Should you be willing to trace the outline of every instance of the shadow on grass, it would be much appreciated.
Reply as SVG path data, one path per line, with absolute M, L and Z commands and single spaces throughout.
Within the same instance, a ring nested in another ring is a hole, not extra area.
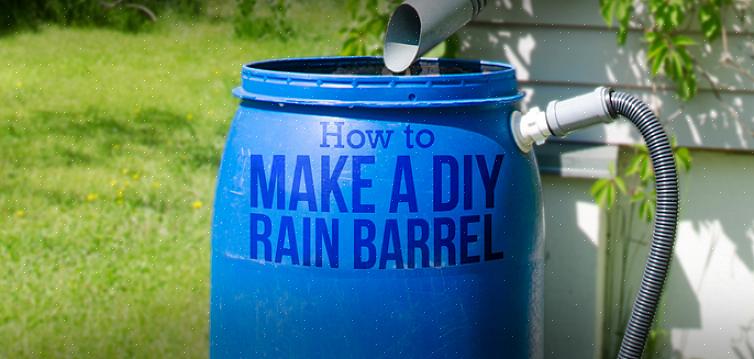
M 167 200 L 162 185 L 184 184 L 193 182 L 192 176 L 213 177 L 219 164 L 221 157 L 225 123 L 203 122 L 202 118 L 187 119 L 185 115 L 153 108 L 124 113 L 100 108 L 89 108 L 83 111 L 66 113 L 50 111 L 33 112 L 23 119 L 7 122 L 0 129 L 8 135 L 0 136 L 0 148 L 4 148 L 0 164 L 4 178 L 0 183 L 0 193 L 9 193 L 41 199 L 46 203 L 64 208 L 73 208 L 85 202 L 89 192 L 97 196 L 90 201 L 111 201 L 128 207 L 151 208 L 161 213 L 182 204 Z M 93 186 L 84 191 L 80 186 Z
M 215 168 L 219 165 L 222 148 L 221 131 L 205 126 L 196 126 L 201 119 L 189 120 L 181 114 L 154 108 L 143 109 L 129 113 L 123 113 L 97 108 L 90 108 L 82 112 L 66 113 L 50 111 L 41 111 L 31 114 L 32 121 L 12 122 L 5 128 L 8 135 L 5 140 L 0 139 L 0 143 L 8 142 L 8 148 L 13 148 L 10 156 L 34 166 L 66 165 L 71 166 L 89 165 L 108 162 L 118 157 L 134 157 L 135 162 L 168 160 L 192 168 L 208 167 Z

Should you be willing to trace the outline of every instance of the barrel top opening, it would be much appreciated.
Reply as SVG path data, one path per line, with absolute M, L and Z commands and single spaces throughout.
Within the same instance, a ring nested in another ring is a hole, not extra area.
M 360 76 L 436 76 L 458 74 L 481 74 L 511 71 L 512 67 L 506 64 L 468 60 L 442 59 L 422 59 L 413 64 L 405 73 L 394 73 L 387 69 L 380 57 L 336 57 L 334 58 L 307 58 L 274 60 L 258 62 L 245 65 L 246 68 L 276 72 L 306 74 Z
M 269 60 L 244 65 L 242 71 L 242 86 L 234 90 L 234 94 L 244 100 L 253 101 L 340 106 L 387 107 L 426 107 L 471 105 L 476 103 L 511 102 L 518 101 L 521 96 L 517 88 L 513 66 L 502 63 L 468 60 L 444 59 L 422 59 L 413 64 L 406 73 L 396 74 L 387 69 L 381 57 L 326 57 L 322 58 L 304 58 Z

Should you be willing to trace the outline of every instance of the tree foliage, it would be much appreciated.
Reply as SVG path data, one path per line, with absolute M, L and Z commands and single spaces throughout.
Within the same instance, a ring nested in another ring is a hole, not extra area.
M 633 147 L 623 175 L 616 174 L 614 169 L 610 168 L 611 174 L 610 178 L 599 179 L 591 186 L 591 193 L 597 203 L 604 208 L 611 209 L 620 196 L 627 196 L 630 202 L 637 204 L 638 216 L 648 222 L 653 221 L 656 204 L 656 192 L 654 186 L 655 177 L 648 151 L 646 145 L 637 145 Z M 688 148 L 678 147 L 674 139 L 672 143 L 673 153 L 679 172 L 684 173 L 691 169 L 692 157 Z
M 392 10 L 401 4 L 403 0 L 346 0 L 346 7 L 352 20 L 340 30 L 343 37 L 343 42 L 340 55 L 347 56 L 377 56 L 383 54 L 384 36 Z M 455 57 L 460 47 L 460 42 L 457 35 L 453 35 L 432 51 L 427 56 Z
M 293 28 L 290 23 L 289 18 L 290 0 L 236 0 L 237 6 L 237 11 L 233 21 L 235 34 L 240 37 L 254 38 L 272 36 L 284 41 L 291 36 L 293 32 Z
M 346 56 L 381 55 L 383 50 L 383 38 L 389 19 L 392 10 L 400 4 L 401 0 L 349 0 L 345 2 L 349 16 L 352 20 L 341 29 L 341 33 L 344 39 L 340 54 Z
M 190 16 L 200 15 L 205 1 L 199 0 L 114 0 L 96 1 L 74 0 L 0 0 L 0 31 L 5 32 L 26 28 L 33 29 L 44 23 L 51 23 L 69 26 L 100 26 L 116 28 L 131 31 L 139 30 L 156 20 L 156 15 L 168 10 Z
M 695 96 L 698 90 L 697 81 L 700 74 L 704 74 L 706 70 L 699 66 L 697 59 L 690 50 L 699 44 L 687 34 L 697 27 L 701 30 L 701 40 L 707 43 L 715 42 L 725 35 L 724 20 L 725 14 L 737 14 L 740 19 L 746 16 L 745 9 L 751 5 L 731 0 L 600 0 L 600 8 L 603 19 L 608 25 L 617 26 L 617 42 L 621 45 L 625 44 L 629 30 L 643 31 L 643 39 L 647 48 L 646 57 L 652 77 L 665 77 L 675 84 L 677 94 L 683 100 L 689 100 Z M 720 62 L 731 61 L 724 56 L 731 56 L 725 47 Z

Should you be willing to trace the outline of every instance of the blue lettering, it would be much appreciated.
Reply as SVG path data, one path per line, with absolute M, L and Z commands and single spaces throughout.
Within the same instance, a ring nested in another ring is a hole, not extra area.
M 397 220 L 393 219 L 388 219 L 385 224 L 385 228 L 381 250 L 379 268 L 384 270 L 387 266 L 387 261 L 391 260 L 395 261 L 395 269 L 403 269 L 403 261 L 400 244 L 399 232 Z M 389 247 L 394 247 L 392 252 Z
M 413 213 L 417 212 L 417 201 L 411 165 L 410 156 L 398 156 L 392 187 L 392 194 L 390 199 L 389 212 L 393 213 L 397 212 L 398 204 L 402 202 L 408 203 L 409 211 Z M 406 185 L 406 193 L 401 192 L 401 188 L 404 181 Z
M 407 250 L 408 259 L 407 260 L 407 264 L 408 268 L 415 268 L 415 250 L 419 248 L 420 252 L 421 268 L 429 267 L 429 249 L 427 243 L 429 236 L 429 225 L 424 219 L 408 219 L 407 223 L 408 227 Z M 421 236 L 417 239 L 416 231 L 418 227 L 420 230 Z
M 434 218 L 434 239 L 433 237 L 434 263 L 434 267 L 441 267 L 443 264 L 442 248 L 447 248 L 448 256 L 447 266 L 452 266 L 456 264 L 456 260 L 455 247 L 453 243 L 453 240 L 455 236 L 455 223 L 451 218 L 443 217 Z M 447 235 L 443 236 L 443 232 L 442 228 L 443 226 L 447 228 Z
M 271 244 L 269 238 L 272 229 L 270 219 L 268 216 L 261 214 L 251 213 L 250 218 L 250 259 L 258 259 L 258 244 L 261 243 L 264 251 L 264 261 L 271 261 Z M 259 224 L 263 224 L 261 234 L 259 231 Z
M 279 230 L 275 256 L 275 263 L 282 263 L 282 256 L 289 256 L 291 259 L 291 263 L 295 265 L 299 264 L 299 260 L 296 239 L 295 230 L 292 217 L 288 216 L 282 216 L 280 222 L 280 232 Z M 286 247 L 286 238 L 290 244 L 290 247 Z
M 426 129 L 421 129 L 423 130 L 418 131 L 416 138 L 417 145 L 422 148 L 427 148 L 431 146 L 434 142 L 435 138 L 434 139 L 434 134 L 430 131 Z M 426 134 L 429 138 L 426 142 L 422 141 L 422 135 Z
M 436 212 L 445 211 L 449 211 L 455 208 L 458 202 L 458 162 L 453 156 L 434 156 L 433 161 L 433 210 Z M 450 171 L 449 176 L 449 198 L 447 202 L 443 202 L 443 183 L 445 178 L 443 168 L 446 164 Z
M 281 155 L 277 155 L 273 156 L 273 162 L 270 173 L 270 180 L 268 184 L 263 159 L 261 155 L 251 155 L 251 207 L 256 209 L 259 205 L 258 200 L 258 193 L 261 191 L 263 207 L 268 209 L 272 208 L 272 200 L 275 193 L 277 194 L 277 209 L 285 209 L 285 156 Z
M 504 255 L 503 251 L 498 252 L 494 252 L 492 248 L 492 244 L 493 239 L 492 232 L 492 214 L 485 214 L 483 218 L 484 232 L 484 260 L 487 261 L 503 259 Z
M 352 211 L 355 213 L 375 213 L 375 204 L 366 204 L 362 203 L 362 189 L 372 187 L 372 180 L 362 178 L 362 164 L 375 164 L 375 156 L 353 156 L 352 165 L 353 166 L 352 171 Z
M 318 267 L 322 267 L 323 263 L 323 245 L 324 243 L 324 248 L 327 252 L 330 268 L 339 268 L 339 255 L 338 251 L 339 235 L 339 219 L 332 219 L 332 225 L 331 234 L 328 233 L 326 220 L 322 218 L 317 218 L 315 222 L 316 252 L 315 265 Z
M 354 222 L 354 257 L 354 269 L 368 269 L 373 267 L 376 262 L 376 248 L 373 242 L 374 242 L 376 231 L 375 225 L 372 221 L 363 219 L 356 219 Z M 367 252 L 367 256 L 365 260 L 362 257 L 362 248 L 366 248 Z M 367 233 L 364 237 L 364 230 L 365 228 Z
M 312 172 L 309 156 L 300 156 L 297 157 L 289 206 L 289 210 L 296 210 L 299 201 L 304 201 L 308 203 L 309 211 L 317 211 L 316 199 L 313 185 Z M 300 191 L 302 175 L 304 180 L 305 193 Z
M 303 219 L 303 266 L 310 266 L 311 264 L 311 219 L 305 216 Z
M 353 148 L 357 149 L 363 147 L 366 142 L 365 134 L 358 130 L 353 130 L 348 133 L 347 137 L 347 141 L 350 147 Z M 360 138 L 359 142 L 353 142 L 353 139 L 354 135 L 358 135 Z
M 470 155 L 464 155 L 463 158 L 464 165 L 463 166 L 463 203 L 464 209 L 468 210 L 472 209 L 473 203 L 473 190 L 472 163 L 473 157 Z
M 390 130 L 385 131 L 381 130 L 371 131 L 373 130 L 366 130 L 366 132 L 370 145 L 373 149 L 377 147 L 378 143 L 382 145 L 382 148 L 386 148 L 389 144 L 391 136 L 394 131 Z M 385 132 L 388 136 L 382 136 Z M 372 136 L 373 132 L 375 136 Z
M 503 154 L 499 154 L 495 156 L 492 170 L 490 173 L 484 155 L 477 155 L 476 157 L 479 168 L 480 175 L 481 175 L 485 190 L 485 204 L 486 208 L 494 208 L 494 193 L 503 160 Z
M 461 216 L 460 221 L 460 258 L 461 256 L 460 263 L 462 264 L 475 263 L 480 262 L 480 258 L 478 255 L 472 256 L 468 255 L 469 249 L 469 245 L 477 241 L 478 237 L 477 235 L 469 235 L 469 224 L 473 223 L 477 223 L 481 220 L 479 215 L 474 215 L 472 216 Z
M 409 125 L 404 129 L 403 133 L 404 132 L 406 140 L 406 142 L 405 146 L 410 149 L 413 148 L 414 148 L 414 146 L 411 142 L 412 133 L 415 131 L 411 130 L 410 125 Z
M 333 136 L 337 138 L 337 142 L 334 146 L 334 148 L 344 148 L 342 141 L 342 128 L 345 122 L 336 122 L 334 123 L 336 127 L 336 132 L 327 132 L 330 122 L 320 122 L 322 129 L 322 142 L 319 146 L 325 148 L 329 147 L 327 136 Z
M 338 183 L 338 179 L 343 169 L 347 162 L 347 156 L 339 156 L 339 157 L 334 169 L 330 172 L 330 156 L 322 156 L 321 173 L 322 171 L 321 182 L 321 190 L 322 212 L 330 212 L 330 195 L 334 196 L 335 202 L 340 212 L 347 212 L 347 209 L 344 197 Z

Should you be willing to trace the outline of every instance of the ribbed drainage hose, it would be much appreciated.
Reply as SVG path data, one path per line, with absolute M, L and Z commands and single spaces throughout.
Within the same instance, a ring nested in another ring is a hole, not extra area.
M 611 92 L 609 101 L 611 115 L 622 115 L 631 121 L 639 130 L 646 143 L 655 174 L 656 208 L 653 233 L 650 251 L 643 275 L 640 288 L 634 303 L 629 321 L 622 341 L 618 357 L 622 359 L 627 358 L 640 358 L 659 303 L 672 256 L 677 222 L 678 202 L 678 188 L 676 167 L 670 142 L 662 126 L 654 114 L 646 104 L 632 95 L 620 92 Z

